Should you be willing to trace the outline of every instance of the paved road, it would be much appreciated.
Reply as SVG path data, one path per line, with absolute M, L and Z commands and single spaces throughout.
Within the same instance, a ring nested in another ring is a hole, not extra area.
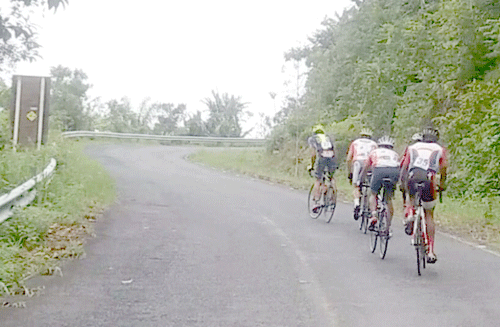
M 414 252 L 400 222 L 396 222 L 394 234 L 385 261 L 368 251 L 368 236 L 361 234 L 351 216 L 352 206 L 340 204 L 331 224 L 309 218 L 306 209 L 306 193 L 242 176 L 221 172 L 185 161 L 184 156 L 194 149 L 177 147 L 138 147 L 123 145 L 94 145 L 88 151 L 89 155 L 99 159 L 117 180 L 119 199 L 96 225 L 96 237 L 86 245 L 87 258 L 68 262 L 63 267 L 64 276 L 37 278 L 33 281 L 47 286 L 43 295 L 26 299 L 26 309 L 0 308 L 0 326 L 313 326 L 498 326 L 500 322 L 500 258 L 443 236 L 437 236 L 438 263 L 427 268 L 421 277 L 417 276 Z

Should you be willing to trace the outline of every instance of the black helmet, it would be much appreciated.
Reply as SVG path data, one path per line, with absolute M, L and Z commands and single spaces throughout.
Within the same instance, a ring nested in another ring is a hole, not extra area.
M 422 137 L 423 141 L 433 142 L 437 142 L 439 139 L 439 132 L 436 128 L 428 127 L 426 128 L 424 128 L 422 132 Z

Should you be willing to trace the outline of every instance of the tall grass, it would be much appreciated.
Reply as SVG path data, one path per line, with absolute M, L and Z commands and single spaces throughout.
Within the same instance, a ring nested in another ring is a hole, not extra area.
M 103 208 L 113 201 L 115 194 L 113 181 L 98 163 L 87 158 L 83 153 L 83 143 L 65 140 L 52 135 L 50 144 L 44 145 L 40 151 L 29 148 L 14 150 L 6 145 L 0 152 L 0 194 L 7 192 L 43 170 L 53 157 L 57 160 L 56 170 L 52 178 L 37 185 L 37 197 L 32 204 L 15 212 L 13 217 L 0 224 L 0 293 L 19 293 L 26 294 L 27 290 L 24 286 L 24 281 L 31 276 L 53 270 L 59 259 L 77 257 L 82 254 L 85 236 L 92 232 L 92 222 Z

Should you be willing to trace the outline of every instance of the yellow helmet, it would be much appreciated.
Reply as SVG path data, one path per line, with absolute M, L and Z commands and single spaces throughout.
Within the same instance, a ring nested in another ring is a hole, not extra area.
M 325 133 L 324 126 L 321 124 L 317 124 L 315 125 L 314 125 L 312 129 L 313 133 L 323 133 L 323 134 Z

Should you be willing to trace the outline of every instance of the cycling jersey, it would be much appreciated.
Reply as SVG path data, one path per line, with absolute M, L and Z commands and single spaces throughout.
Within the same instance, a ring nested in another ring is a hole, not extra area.
M 404 159 L 405 160 L 404 165 L 408 166 L 408 172 L 415 168 L 421 169 L 425 171 L 429 171 L 433 173 L 437 173 L 441 168 L 447 164 L 446 151 L 443 147 L 436 143 L 418 142 L 408 147 L 408 151 Z
M 361 138 L 354 140 L 351 144 L 349 148 L 349 155 L 348 160 L 357 161 L 363 161 L 367 159 L 371 151 L 377 148 L 377 143 L 371 139 L 365 138 Z
M 327 135 L 323 134 L 316 134 L 308 138 L 308 144 L 315 148 L 317 152 L 318 156 L 330 158 L 334 157 L 335 155 L 333 142 L 331 137 Z
M 399 162 L 399 154 L 394 151 L 390 149 L 384 148 L 378 148 L 372 151 L 371 151 L 369 155 L 367 164 L 373 168 L 392 167 L 399 167 L 400 163 Z

